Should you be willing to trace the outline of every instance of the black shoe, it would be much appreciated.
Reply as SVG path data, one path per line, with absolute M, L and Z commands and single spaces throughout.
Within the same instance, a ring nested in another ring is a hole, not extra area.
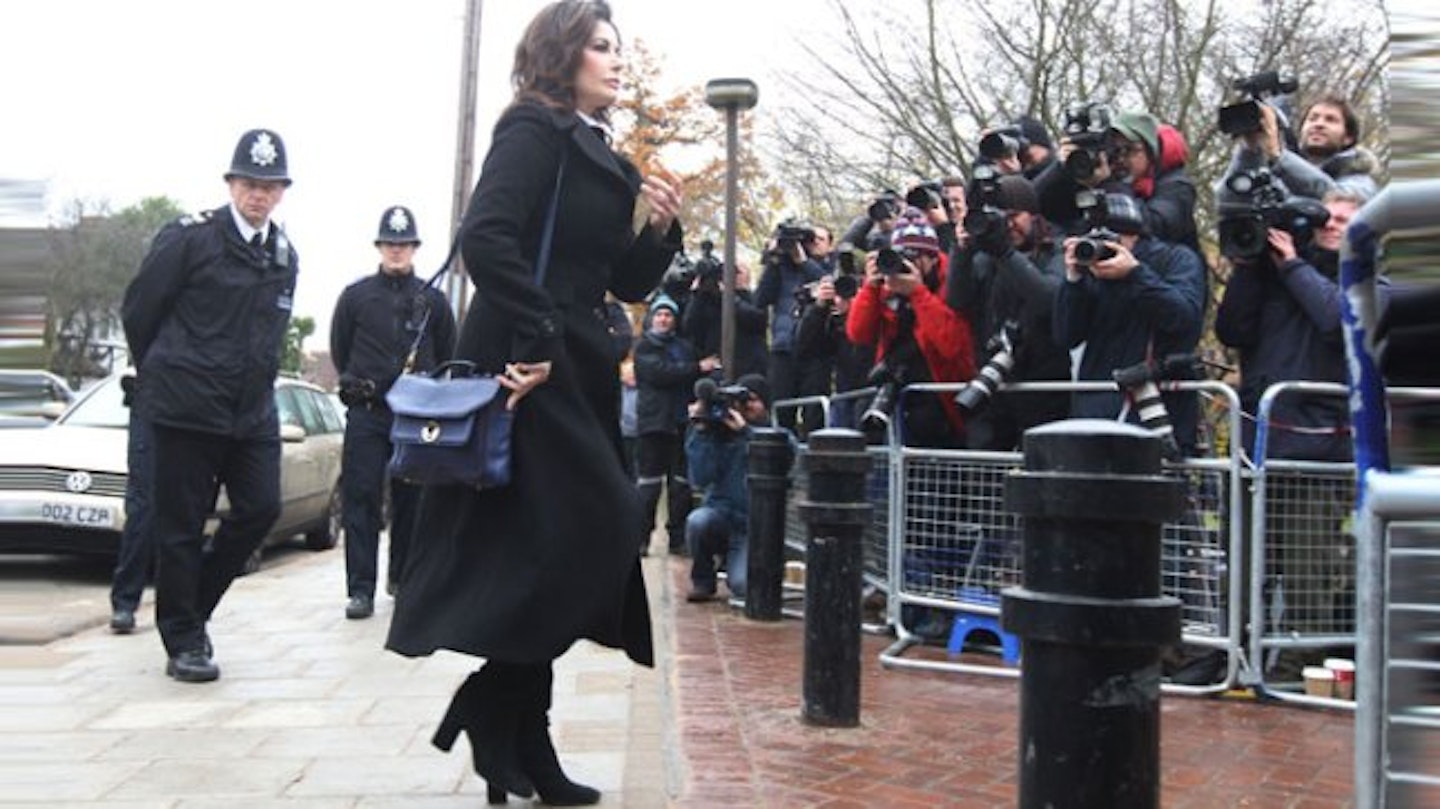
M 116 609 L 112 614 L 109 625 L 113 634 L 130 634 L 136 629 L 136 619 L 134 610 L 122 609 Z
M 374 606 L 373 599 L 369 597 L 359 595 L 350 597 L 345 609 L 345 618 L 353 620 L 370 618 L 374 612 Z
M 192 683 L 210 682 L 219 678 L 220 672 L 218 667 L 203 650 L 190 650 L 171 657 L 166 666 L 166 675 L 178 681 Z

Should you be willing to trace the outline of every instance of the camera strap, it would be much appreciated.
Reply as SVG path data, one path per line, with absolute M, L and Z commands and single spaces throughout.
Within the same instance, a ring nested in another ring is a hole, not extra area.
M 537 286 L 543 287 L 548 268 L 561 188 L 568 156 L 568 149 L 562 147 L 554 188 L 551 195 L 543 228 L 534 270 L 534 280 Z M 452 269 L 459 250 L 461 233 L 457 230 L 442 266 L 433 274 L 419 294 L 424 295 L 429 288 L 437 288 L 438 282 Z M 433 308 L 427 307 L 405 360 L 402 373 L 411 373 L 417 360 L 419 347 L 425 336 Z

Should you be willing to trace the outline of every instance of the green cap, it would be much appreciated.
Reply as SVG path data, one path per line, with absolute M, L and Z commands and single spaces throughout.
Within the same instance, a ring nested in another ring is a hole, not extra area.
M 1159 124 L 1156 118 L 1147 112 L 1125 111 L 1113 117 L 1110 127 L 1130 141 L 1143 143 L 1147 148 L 1153 160 L 1159 152 L 1158 128 Z

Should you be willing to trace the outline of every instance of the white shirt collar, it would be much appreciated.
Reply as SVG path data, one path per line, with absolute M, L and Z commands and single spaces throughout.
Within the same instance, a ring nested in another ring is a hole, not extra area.
M 610 124 L 590 116 L 582 111 L 577 110 L 576 113 L 583 123 L 590 127 L 601 130 L 604 134 L 604 138 L 607 144 L 613 142 L 613 130 Z
M 268 241 L 270 224 L 268 220 L 259 228 L 252 226 L 238 211 L 233 203 L 228 206 L 234 222 L 243 240 L 248 243 L 256 233 L 260 233 L 263 241 Z

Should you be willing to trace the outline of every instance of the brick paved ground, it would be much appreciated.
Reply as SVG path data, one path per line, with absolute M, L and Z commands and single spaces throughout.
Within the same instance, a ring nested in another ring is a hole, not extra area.
M 803 625 L 794 619 L 770 625 L 746 620 L 742 613 L 718 602 L 693 606 L 682 599 L 688 588 L 686 561 L 670 559 L 668 597 L 660 599 L 669 619 L 657 614 L 657 625 L 672 633 L 673 663 L 665 671 L 674 689 L 674 732 L 678 738 L 682 773 L 675 805 L 685 807 L 748 806 L 803 807 L 1014 807 L 1017 793 L 1017 681 L 1006 679 L 882 668 L 877 659 L 886 639 L 866 636 L 863 655 L 861 729 L 810 728 L 800 720 Z M 1350 714 L 1235 699 L 1165 697 L 1162 701 L 1163 806 L 1175 809 L 1218 809 L 1222 807 L 1351 807 L 1353 724 Z

